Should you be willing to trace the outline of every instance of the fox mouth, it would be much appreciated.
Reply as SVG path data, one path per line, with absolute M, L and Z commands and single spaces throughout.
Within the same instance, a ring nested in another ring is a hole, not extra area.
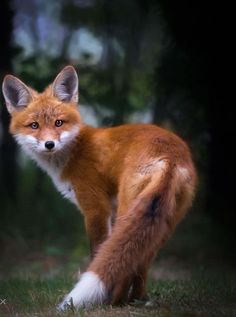
M 57 152 L 58 151 L 54 148 L 55 149 L 45 149 L 41 152 L 47 155 L 49 155 L 53 154 Z

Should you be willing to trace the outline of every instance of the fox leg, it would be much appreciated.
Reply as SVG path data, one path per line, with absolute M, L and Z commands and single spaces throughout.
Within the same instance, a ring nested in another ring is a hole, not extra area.
M 132 302 L 136 300 L 147 300 L 148 298 L 146 287 L 147 276 L 148 270 L 148 266 L 144 267 L 143 265 L 138 271 L 138 272 L 122 281 L 116 286 L 112 292 L 111 301 L 110 299 L 110 304 L 114 305 L 121 304 L 129 302 Z
M 90 246 L 91 258 L 94 257 L 101 243 L 108 237 L 110 229 L 110 219 L 111 215 L 112 205 L 108 197 L 104 195 L 102 198 L 100 194 L 100 196 L 94 197 L 95 194 L 93 192 L 93 199 L 91 199 L 91 194 L 87 191 L 85 195 L 84 191 L 81 199 L 79 199 L 81 209 L 84 216 L 85 225 L 87 234 L 89 238 Z M 79 196 L 79 192 L 77 195 Z
M 145 265 L 141 266 L 138 270 L 138 271 L 135 275 L 132 281 L 132 284 L 131 291 L 129 295 L 129 301 L 131 302 L 135 300 L 147 300 L 148 298 L 147 292 L 146 290 L 147 276 L 148 272 L 149 264 L 145 263 Z
M 95 215 L 91 218 L 87 216 L 86 215 L 85 220 L 86 232 L 89 238 L 91 259 L 92 258 L 94 258 L 99 247 L 106 238 L 107 238 L 108 234 L 107 222 L 108 217 L 104 219 L 101 219 L 98 214 L 98 216 Z M 96 210 L 98 211 L 98 207 Z
M 137 272 L 127 277 L 119 282 L 110 293 L 110 297 L 108 300 L 109 303 L 113 305 L 117 305 L 122 304 L 136 300 L 145 300 L 148 298 L 146 290 L 146 283 L 148 270 L 149 266 L 147 263 L 149 261 L 145 261 L 145 265 L 140 266 L 140 267 Z
M 121 305 L 126 303 L 129 301 L 129 297 L 130 287 L 132 283 L 132 277 L 128 277 L 125 279 L 120 281 L 120 283 L 110 292 L 111 296 L 108 300 L 109 303 L 113 305 Z

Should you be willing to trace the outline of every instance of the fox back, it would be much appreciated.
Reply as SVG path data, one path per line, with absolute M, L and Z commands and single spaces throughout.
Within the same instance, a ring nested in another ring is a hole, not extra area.
M 176 226 L 184 217 L 192 203 L 196 185 L 196 173 L 188 146 L 182 139 L 170 132 L 154 125 L 135 124 L 108 128 L 93 128 L 83 124 L 77 105 L 78 101 L 78 79 L 75 69 L 71 66 L 67 66 L 58 75 L 52 84 L 42 93 L 37 92 L 12 75 L 6 75 L 3 84 L 3 92 L 8 110 L 11 116 L 10 131 L 25 152 L 43 169 L 49 174 L 58 190 L 78 207 L 84 215 L 85 225 L 91 247 L 91 262 L 75 286 L 59 305 L 59 309 L 64 310 L 72 304 L 77 308 L 106 303 L 116 304 L 121 302 L 147 298 L 146 291 L 146 282 L 148 269 L 157 253 L 164 243 L 172 234 Z

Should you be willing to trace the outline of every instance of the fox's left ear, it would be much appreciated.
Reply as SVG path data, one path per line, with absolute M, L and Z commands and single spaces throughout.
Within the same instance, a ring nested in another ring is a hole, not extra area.
M 72 101 L 73 102 L 78 102 L 78 82 L 79 82 L 77 74 L 73 66 L 66 66 L 57 76 L 52 85 L 52 87 L 53 95 L 62 101 L 68 102 Z

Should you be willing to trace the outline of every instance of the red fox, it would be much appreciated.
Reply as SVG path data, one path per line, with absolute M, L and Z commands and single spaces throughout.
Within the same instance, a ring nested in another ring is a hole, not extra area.
M 73 289 L 58 307 L 62 310 L 73 304 L 77 308 L 101 304 L 116 304 L 146 297 L 146 282 L 148 269 L 158 251 L 173 232 L 176 226 L 182 219 L 191 205 L 194 196 L 196 184 L 196 173 L 188 146 L 178 136 L 155 125 L 133 124 L 107 128 L 94 128 L 84 124 L 77 108 L 78 98 L 78 76 L 73 66 L 67 66 L 57 76 L 52 84 L 42 93 L 37 92 L 12 75 L 7 75 L 3 82 L 3 92 L 7 108 L 11 116 L 10 131 L 24 151 L 44 170 L 49 174 L 58 190 L 78 207 L 84 215 L 86 230 L 90 241 L 92 258 L 87 269 Z

